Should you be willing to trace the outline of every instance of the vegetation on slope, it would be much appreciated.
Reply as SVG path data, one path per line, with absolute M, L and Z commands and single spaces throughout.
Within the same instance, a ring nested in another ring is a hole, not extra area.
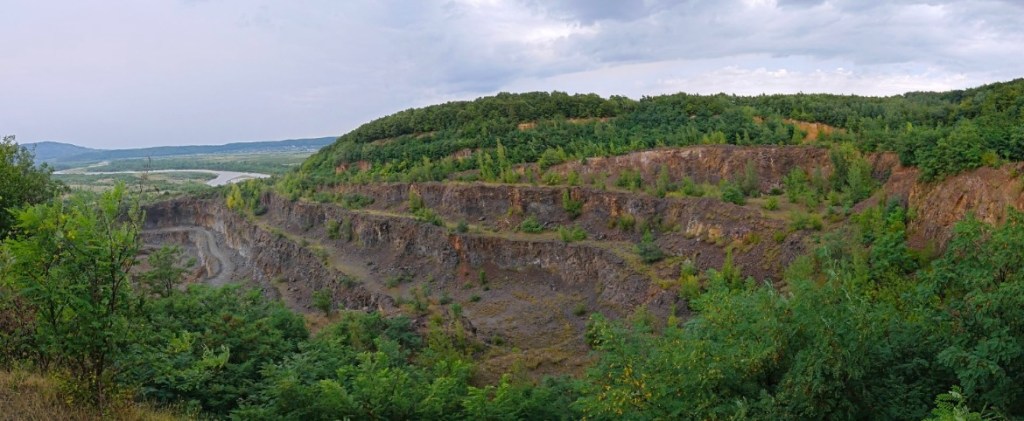
M 152 291 L 129 274 L 138 248 L 138 216 L 120 187 L 97 199 L 21 197 L 3 204 L 18 215 L 0 249 L 0 365 L 60 374 L 65 396 L 104 408 L 120 394 L 209 416 L 242 419 L 408 418 L 413 419 L 629 419 L 684 418 L 821 419 L 826 418 L 947 419 L 956 415 L 1024 417 L 1024 290 L 1024 215 L 1012 212 L 1004 225 L 990 226 L 970 218 L 958 225 L 947 250 L 938 257 L 906 248 L 907 208 L 887 202 L 853 217 L 851 223 L 821 236 L 812 252 L 796 261 L 777 285 L 761 284 L 742 278 L 728 258 L 723 268 L 700 274 L 688 266 L 683 294 L 695 314 L 691 320 L 656 320 L 641 308 L 625 322 L 592 314 L 585 338 L 598 359 L 582 379 L 558 378 L 533 383 L 512 373 L 491 386 L 471 383 L 476 348 L 454 304 L 429 319 L 419 332 L 409 319 L 346 311 L 318 335 L 310 335 L 300 317 L 276 303 L 234 287 Z M 833 144 L 833 178 L 793 172 L 784 182 L 791 201 L 821 202 L 833 191 L 837 202 L 855 203 L 872 192 L 861 152 L 891 149 L 930 179 L 1005 160 L 1024 160 L 1022 80 L 951 93 L 916 93 L 887 98 L 804 95 L 750 97 L 674 95 L 633 100 L 557 94 L 511 94 L 402 112 L 370 123 L 345 136 L 282 179 L 276 187 L 288 193 L 313 196 L 325 184 L 382 180 L 437 181 L 458 174 L 472 180 L 518 182 L 517 164 L 536 163 L 539 170 L 562 161 L 617 154 L 659 146 L 705 143 L 796 144 L 805 136 L 791 120 L 827 123 L 841 130 L 819 132 L 820 141 Z M 261 184 L 248 183 L 228 189 L 228 206 L 259 214 Z M 740 179 L 720 189 L 737 202 L 754 192 Z M 651 263 L 664 258 L 647 235 L 635 251 Z M 659 196 L 687 188 L 664 179 L 650 189 Z M 33 167 L 30 156 L 17 160 L 0 162 L 0 170 Z M 51 185 L 45 169 L 35 170 L 46 187 Z
M 800 144 L 806 135 L 795 122 L 824 123 L 840 130 L 818 132 L 817 141 L 851 143 L 863 152 L 895 151 L 905 165 L 919 166 L 926 180 L 1005 160 L 1024 161 L 1024 79 L 965 90 L 940 93 L 913 93 L 883 98 L 812 94 L 741 97 L 721 94 L 709 96 L 682 94 L 647 97 L 637 101 L 622 97 L 601 98 L 594 95 L 569 95 L 562 93 L 501 94 L 466 102 L 456 102 L 405 111 L 370 122 L 343 136 L 307 161 L 300 170 L 286 177 L 281 186 L 288 190 L 312 191 L 316 185 L 375 180 L 410 181 L 442 180 L 459 171 L 478 170 L 477 178 L 492 181 L 514 181 L 515 176 L 503 177 L 509 165 L 536 161 L 542 171 L 550 164 L 590 157 L 614 155 L 661 146 L 705 144 Z
M 52 169 L 45 165 L 36 165 L 33 154 L 26 148 L 16 143 L 14 136 L 4 136 L 0 144 L 0 241 L 9 234 L 13 227 L 15 219 L 8 209 L 16 208 L 24 205 L 42 203 L 60 194 L 63 190 L 63 186 L 51 178 Z

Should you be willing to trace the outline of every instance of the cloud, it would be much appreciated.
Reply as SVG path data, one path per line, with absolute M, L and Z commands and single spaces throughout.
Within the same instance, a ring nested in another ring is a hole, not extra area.
M 206 143 L 340 134 L 366 121 L 410 107 L 507 91 L 557 90 L 638 96 L 681 91 L 743 93 L 817 91 L 886 95 L 912 90 L 944 90 L 1021 77 L 1024 72 L 1024 32 L 1018 20 L 1024 10 L 1021 2 L 993 0 L 899 0 L 880 2 L 853 0 L 724 0 L 719 2 L 650 0 L 471 0 L 379 1 L 159 0 L 143 4 L 129 0 L 84 0 L 59 7 L 26 0 L 4 0 L 0 19 L 7 42 L 0 43 L 0 54 L 7 64 L 0 68 L 0 131 L 15 133 L 23 140 L 66 140 L 90 146 L 136 146 L 144 144 Z

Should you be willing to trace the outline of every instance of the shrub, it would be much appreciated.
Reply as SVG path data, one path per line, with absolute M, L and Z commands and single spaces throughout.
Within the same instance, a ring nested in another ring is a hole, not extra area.
M 623 170 L 616 181 L 615 185 L 618 187 L 627 189 L 633 191 L 641 189 L 642 185 L 642 178 L 639 171 L 627 170 Z
M 538 166 L 541 170 L 545 170 L 551 166 L 565 162 L 568 158 L 567 153 L 560 147 L 556 149 L 548 148 L 541 155 L 537 162 Z
M 539 223 L 535 217 L 531 215 L 524 219 L 519 226 L 519 231 L 526 233 L 539 233 L 544 231 L 543 226 Z
M 569 214 L 570 218 L 574 219 L 578 217 L 582 212 L 582 207 L 583 203 L 582 200 L 574 200 L 571 196 L 569 190 L 564 190 L 562 195 L 563 209 Z
M 343 220 L 340 229 L 340 233 L 347 243 L 348 242 L 352 241 L 354 236 L 353 231 L 352 222 L 349 218 L 349 220 Z
M 414 279 L 411 274 L 403 273 L 404 274 L 395 275 L 388 278 L 385 282 L 385 286 L 388 288 L 393 288 L 401 284 L 410 282 Z
M 360 209 L 375 203 L 373 198 L 354 193 L 350 193 L 341 195 L 340 201 L 340 205 L 348 209 Z
M 561 176 L 557 173 L 551 172 L 546 172 L 542 178 L 542 182 L 546 185 L 552 186 L 562 184 L 562 180 Z
M 802 212 L 795 212 L 790 215 L 791 227 L 795 230 L 805 230 L 809 229 L 814 230 L 821 230 L 823 227 L 823 221 L 819 215 Z
M 656 262 L 664 258 L 664 253 L 657 245 L 654 241 L 653 235 L 650 231 L 646 231 L 643 236 L 641 242 L 636 245 L 635 249 L 642 261 L 649 264 Z
M 762 206 L 763 209 L 771 211 L 773 210 L 777 210 L 779 206 L 778 200 L 777 197 L 769 197 Z
M 336 239 L 340 238 L 340 232 L 341 224 L 336 221 L 332 220 L 327 222 L 327 235 L 329 239 Z
M 784 242 L 788 235 L 787 231 L 781 230 L 773 233 L 773 239 L 775 242 L 780 244 Z
M 747 202 L 742 190 L 734 183 L 724 183 L 721 193 L 721 199 L 726 202 L 733 203 L 739 205 L 743 205 Z
M 427 222 L 432 224 L 436 226 L 443 226 L 444 222 L 438 214 L 431 209 L 425 207 L 421 207 L 416 210 L 413 215 L 416 220 L 423 222 Z
M 567 243 L 577 241 L 581 241 L 587 238 L 587 234 L 583 229 L 578 226 L 574 226 L 568 227 L 560 227 L 558 231 L 560 237 L 563 241 Z
M 612 219 L 610 223 L 610 227 L 614 228 L 616 226 L 623 231 L 627 232 L 631 231 L 635 228 L 636 222 L 636 218 L 631 214 L 627 213 L 623 213 L 616 218 Z
M 347 288 L 352 288 L 359 284 L 359 280 L 352 276 L 346 275 L 342 275 L 338 281 L 339 284 Z
M 745 196 L 754 197 L 760 194 L 759 179 L 757 169 L 753 161 L 748 161 L 745 166 L 743 174 L 738 183 L 740 189 Z
M 408 195 L 408 207 L 410 212 L 415 212 L 420 209 L 425 207 L 424 202 L 420 194 L 410 188 Z
M 684 273 L 680 275 L 679 282 L 679 297 L 685 300 L 690 301 L 695 299 L 700 296 L 701 291 L 700 278 L 695 274 L 688 274 Z
M 582 303 L 577 303 L 573 310 L 573 315 L 577 316 L 578 317 L 583 316 L 587 311 L 586 306 L 585 304 L 581 302 Z
M 571 186 L 577 186 L 581 184 L 581 180 L 580 176 L 577 172 L 573 170 L 568 173 L 566 179 L 566 183 Z
M 330 291 L 324 290 L 317 290 L 312 295 L 312 303 L 313 307 L 323 312 L 325 316 L 329 316 L 332 310 L 333 302 Z
M 703 187 L 697 184 L 689 177 L 684 177 L 681 183 L 680 189 L 683 194 L 687 196 L 698 197 L 702 197 L 705 193 Z
M 457 224 L 455 230 L 458 233 L 464 233 L 468 232 L 469 228 L 468 222 L 464 220 L 460 220 Z

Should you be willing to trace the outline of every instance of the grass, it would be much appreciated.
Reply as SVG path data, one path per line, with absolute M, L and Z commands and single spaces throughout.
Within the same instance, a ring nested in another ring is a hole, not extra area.
M 135 403 L 125 398 L 117 399 L 116 403 L 104 410 L 80 404 L 75 404 L 67 395 L 62 392 L 61 381 L 54 377 L 17 369 L 13 371 L 0 371 L 0 418 L 15 420 L 133 420 L 179 420 L 196 419 L 192 417 L 187 417 L 166 409 L 160 410 L 144 404 Z
M 138 192 L 140 184 L 143 192 L 142 202 L 147 202 L 165 199 L 183 194 L 194 194 L 212 189 L 204 183 L 214 177 L 212 173 L 192 172 L 185 173 L 152 173 L 144 175 L 140 174 L 54 174 L 54 178 L 68 185 L 71 189 L 95 192 L 102 192 L 110 189 L 119 182 L 124 182 L 132 192 Z
M 128 159 L 111 161 L 107 165 L 90 168 L 91 171 L 133 171 L 167 169 L 203 169 L 244 172 L 256 172 L 270 174 L 281 174 L 302 163 L 313 152 L 279 152 L 277 153 L 197 155 L 143 159 Z

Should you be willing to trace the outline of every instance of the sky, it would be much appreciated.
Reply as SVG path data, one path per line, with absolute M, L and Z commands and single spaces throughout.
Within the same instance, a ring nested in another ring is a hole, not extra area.
M 639 97 L 679 92 L 745 94 L 815 92 L 868 95 L 959 89 L 1024 77 L 1024 0 L 681 0 L 408 0 L 404 1 L 314 0 L 0 0 L 0 134 L 15 134 L 19 143 L 53 140 L 97 148 L 123 148 L 338 136 L 370 120 L 409 108 L 506 92 L 553 91 Z

